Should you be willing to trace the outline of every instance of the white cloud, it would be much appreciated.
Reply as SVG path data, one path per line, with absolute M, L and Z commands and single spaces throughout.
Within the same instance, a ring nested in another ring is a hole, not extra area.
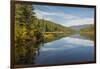
M 37 18 L 44 19 L 52 21 L 56 23 L 62 24 L 62 25 L 70 27 L 68 26 L 74 26 L 88 24 L 93 24 L 94 20 L 94 18 L 82 18 L 78 16 L 73 15 L 65 13 L 60 11 L 57 12 L 53 11 L 55 12 L 51 12 L 47 11 L 49 12 L 40 10 L 35 10 Z M 55 18 L 56 16 L 56 20 Z M 58 19 L 60 20 L 57 20 Z
M 78 17 L 68 14 L 65 14 L 67 13 L 56 11 L 58 12 L 47 12 L 39 10 L 35 10 L 36 14 L 38 18 L 42 18 L 46 16 L 57 16 L 61 18 L 67 19 L 71 19 L 76 18 Z
M 82 46 L 80 47 L 85 46 L 83 47 L 88 46 L 94 46 L 94 42 L 92 40 L 88 40 L 84 39 L 86 40 L 77 38 L 65 37 L 67 38 L 63 38 L 63 39 L 52 42 L 51 42 L 44 44 L 44 48 L 40 49 L 43 51 L 55 51 L 60 50 L 64 49 L 62 50 L 66 49 L 66 50 L 78 47 Z M 63 43 L 62 47 L 59 43 L 57 46 L 58 47 L 53 47 L 53 48 L 50 46 L 55 46 L 55 42 L 56 43 L 62 42 L 60 41 L 64 41 L 61 43 Z M 48 47 L 47 48 L 47 46 L 48 46 Z
M 94 19 L 92 18 L 80 18 L 76 19 L 70 20 L 68 22 L 63 25 L 68 26 L 73 26 L 82 25 L 89 24 L 93 24 L 94 23 Z

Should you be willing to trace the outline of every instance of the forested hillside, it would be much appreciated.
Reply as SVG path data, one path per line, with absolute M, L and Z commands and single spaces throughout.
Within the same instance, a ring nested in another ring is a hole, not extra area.
M 95 34 L 94 29 L 94 25 L 90 24 L 92 25 L 90 25 L 87 27 L 80 30 L 80 34 L 88 37 L 91 39 L 94 39 L 94 32 Z
M 33 27 L 37 27 L 38 28 L 42 31 L 49 32 L 56 32 L 54 31 L 62 32 L 66 32 L 67 33 L 73 31 L 73 30 L 67 27 L 65 27 L 59 24 L 57 24 L 53 22 L 42 19 L 35 19 L 35 22 L 33 23 Z

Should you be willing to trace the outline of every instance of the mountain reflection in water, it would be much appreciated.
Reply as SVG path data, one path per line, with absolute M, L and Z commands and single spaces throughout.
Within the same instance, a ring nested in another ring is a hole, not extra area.
M 85 39 L 87 38 L 79 35 L 73 35 L 69 37 L 64 37 L 60 39 L 46 43 L 42 44 L 38 44 L 36 50 L 34 54 L 29 54 L 30 56 L 28 57 L 29 56 L 25 56 L 23 57 L 27 57 L 29 58 L 23 60 L 21 58 L 20 62 L 19 60 L 17 64 L 22 64 L 29 65 L 30 64 L 39 65 L 58 64 L 70 63 L 79 62 L 83 62 L 94 61 L 94 42 L 93 40 Z M 24 62 L 22 63 L 22 61 L 23 61 L 26 60 L 30 62 Z M 28 60 L 31 59 L 30 61 Z

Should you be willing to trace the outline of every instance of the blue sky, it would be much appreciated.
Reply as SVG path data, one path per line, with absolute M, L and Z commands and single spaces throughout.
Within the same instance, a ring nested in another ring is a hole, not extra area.
M 54 6 L 40 5 L 33 5 L 34 7 L 34 11 L 36 14 L 37 18 L 42 19 L 50 20 L 51 21 L 62 25 L 70 27 L 70 26 L 74 26 L 88 24 L 93 24 L 94 20 L 94 8 L 84 8 L 80 7 L 82 8 L 78 7 L 74 7 L 60 6 Z

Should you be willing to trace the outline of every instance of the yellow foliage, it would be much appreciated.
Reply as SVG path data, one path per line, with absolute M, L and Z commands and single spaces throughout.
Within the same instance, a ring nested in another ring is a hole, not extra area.
M 52 34 L 45 34 L 44 37 L 46 39 L 53 39 L 54 37 L 54 35 Z
M 27 36 L 27 29 L 24 27 L 20 28 L 22 27 L 15 26 L 15 41 L 18 37 L 19 38 L 24 40 Z

